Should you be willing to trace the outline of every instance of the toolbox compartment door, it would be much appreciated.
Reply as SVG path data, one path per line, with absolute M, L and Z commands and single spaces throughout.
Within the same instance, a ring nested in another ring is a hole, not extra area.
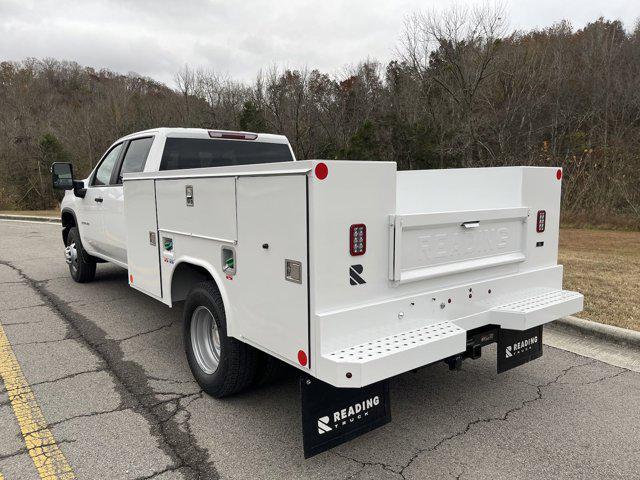
M 525 227 L 528 216 L 528 208 L 523 207 L 478 210 L 392 215 L 390 221 L 390 266 L 389 278 L 395 282 L 404 283 L 521 262 L 526 259 L 524 246 L 526 231 Z
M 156 203 L 155 180 L 144 180 L 128 181 L 124 182 L 124 192 L 126 201 L 124 205 L 125 223 L 127 235 L 127 251 L 129 282 L 131 286 L 161 300 L 162 296 L 159 259 L 158 232 L 156 218 Z
M 250 343 L 294 363 L 309 367 L 309 362 L 299 362 L 299 351 L 304 352 L 307 358 L 311 358 L 309 349 L 308 278 L 307 202 L 306 175 L 279 175 L 273 176 L 239 177 L 237 181 L 237 209 L 238 219 L 237 272 L 233 281 L 233 297 L 231 303 L 239 334 Z

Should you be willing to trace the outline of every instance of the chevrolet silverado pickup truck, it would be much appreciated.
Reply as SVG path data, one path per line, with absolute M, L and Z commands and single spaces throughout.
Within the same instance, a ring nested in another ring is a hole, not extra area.
M 553 168 L 515 167 L 413 171 L 398 172 L 394 162 L 315 160 L 297 161 L 285 136 L 201 129 L 159 128 L 129 135 L 112 144 L 86 180 L 74 180 L 71 163 L 52 165 L 53 187 L 67 190 L 61 205 L 64 252 L 73 279 L 80 284 L 94 279 L 97 263 L 108 261 L 128 270 L 128 285 L 169 306 L 183 305 L 183 340 L 189 366 L 200 387 L 212 396 L 223 397 L 243 390 L 284 362 L 300 370 L 304 453 L 309 457 L 390 421 L 388 378 L 443 360 L 452 369 L 460 368 L 463 359 L 480 357 L 484 346 L 497 342 L 497 371 L 502 372 L 542 356 L 542 324 L 582 310 L 583 295 L 562 289 L 562 266 L 557 264 L 562 169 Z

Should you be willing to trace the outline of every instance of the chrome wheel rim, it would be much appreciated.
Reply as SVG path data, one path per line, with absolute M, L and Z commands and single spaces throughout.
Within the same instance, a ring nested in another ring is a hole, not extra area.
M 73 272 L 77 271 L 77 251 L 75 243 L 72 243 L 65 248 L 65 259 L 67 263 L 71 268 Z
M 190 334 L 193 353 L 196 361 L 200 369 L 207 374 L 212 374 L 217 370 L 220 360 L 221 350 L 219 330 L 214 317 L 210 310 L 204 306 L 198 306 L 192 314 L 191 319 Z

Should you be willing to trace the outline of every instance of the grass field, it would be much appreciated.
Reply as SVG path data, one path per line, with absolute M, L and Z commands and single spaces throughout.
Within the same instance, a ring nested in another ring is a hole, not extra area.
M 58 217 L 60 214 L 58 210 L 5 210 L 0 212 L 0 214 L 17 215 L 45 216 Z
M 640 331 L 640 232 L 631 232 L 604 230 L 562 229 L 560 237 L 559 263 L 564 264 L 564 288 L 581 292 L 585 297 L 585 309 L 578 317 Z
M 559 263 L 564 264 L 564 288 L 581 292 L 585 295 L 585 310 L 577 316 L 582 318 L 640 331 L 640 232 L 567 228 L 562 228 L 560 238 Z M 8 211 L 3 213 L 24 215 L 59 216 L 58 212 L 54 210 L 47 211 Z

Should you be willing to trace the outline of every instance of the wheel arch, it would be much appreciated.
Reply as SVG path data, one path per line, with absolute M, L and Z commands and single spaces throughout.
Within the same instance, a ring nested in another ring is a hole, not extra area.
M 231 314 L 229 307 L 229 299 L 221 277 L 209 263 L 201 260 L 189 257 L 182 257 L 176 261 L 172 270 L 169 285 L 170 302 L 172 306 L 177 302 L 185 300 L 192 287 L 198 283 L 206 281 L 212 281 L 220 293 L 223 303 L 228 329 L 232 323 Z
M 68 234 L 70 229 L 75 226 L 79 228 L 76 216 L 74 211 L 68 208 L 64 208 L 61 212 L 62 234 L 63 241 L 66 246 Z

